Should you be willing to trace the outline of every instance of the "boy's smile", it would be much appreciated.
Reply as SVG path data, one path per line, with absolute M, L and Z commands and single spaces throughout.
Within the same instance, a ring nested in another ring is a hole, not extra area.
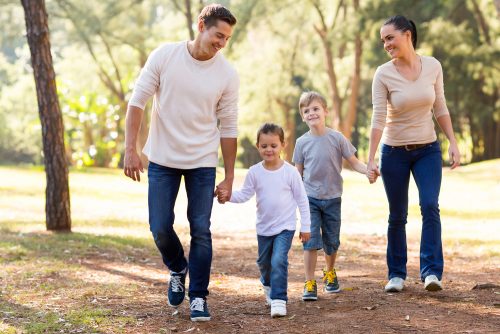
M 303 121 L 310 127 L 316 128 L 320 128 L 325 126 L 326 110 L 320 102 L 314 99 L 307 107 L 302 108 L 301 112 Z

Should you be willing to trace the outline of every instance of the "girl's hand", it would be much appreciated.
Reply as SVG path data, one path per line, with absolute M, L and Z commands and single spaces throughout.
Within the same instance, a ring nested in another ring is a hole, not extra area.
M 310 232 L 300 232 L 299 234 L 299 238 L 302 242 L 303 243 L 307 242 L 310 238 Z
M 216 192 L 215 190 L 214 196 L 217 196 L 217 199 L 220 204 L 224 204 L 225 202 L 229 200 L 228 191 L 224 189 L 217 187 L 216 188 Z

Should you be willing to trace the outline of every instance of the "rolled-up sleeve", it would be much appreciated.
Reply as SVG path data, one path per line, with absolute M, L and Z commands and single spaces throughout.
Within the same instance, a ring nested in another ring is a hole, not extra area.
M 237 138 L 238 133 L 237 129 L 238 111 L 239 82 L 239 78 L 237 72 L 233 70 L 230 80 L 228 80 L 228 84 L 223 92 L 221 97 L 217 106 L 217 117 L 220 122 L 220 138 Z
M 160 80 L 160 75 L 161 71 L 159 67 L 161 54 L 160 53 L 157 48 L 150 55 L 145 65 L 142 69 L 138 78 L 134 86 L 133 92 L 130 100 L 129 101 L 129 105 L 138 107 L 144 110 L 145 107 L 150 97 L 154 95 L 157 90 L 159 86 Z
M 434 115 L 436 119 L 440 117 L 446 115 L 450 115 L 447 107 L 446 102 L 444 91 L 444 87 L 443 74 L 442 67 L 439 61 L 436 60 L 438 68 L 438 71 L 434 87 L 435 91 L 435 101 L 433 107 Z
M 383 130 L 386 124 L 388 91 L 386 86 L 383 82 L 381 77 L 382 75 L 380 66 L 376 71 L 374 77 L 372 85 L 372 97 L 373 111 L 371 124 L 371 128 Z

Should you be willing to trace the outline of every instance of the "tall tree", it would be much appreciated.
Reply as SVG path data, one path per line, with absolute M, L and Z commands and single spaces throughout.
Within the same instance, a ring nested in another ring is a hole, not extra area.
M 71 231 L 70 203 L 68 179 L 68 169 L 64 144 L 64 127 L 58 99 L 50 46 L 48 22 L 44 0 L 35 1 L 21 0 L 25 15 L 27 38 L 30 49 L 38 102 L 40 119 L 42 127 L 43 150 L 46 175 L 46 226 L 48 230 L 63 231 Z

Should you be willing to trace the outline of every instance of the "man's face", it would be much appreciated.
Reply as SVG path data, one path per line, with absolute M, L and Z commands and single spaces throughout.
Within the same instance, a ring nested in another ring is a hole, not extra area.
M 201 50 L 208 58 L 212 58 L 220 50 L 225 47 L 228 41 L 232 34 L 233 27 L 226 22 L 221 20 L 217 20 L 216 24 L 207 28 L 202 21 L 199 25 L 201 46 Z

